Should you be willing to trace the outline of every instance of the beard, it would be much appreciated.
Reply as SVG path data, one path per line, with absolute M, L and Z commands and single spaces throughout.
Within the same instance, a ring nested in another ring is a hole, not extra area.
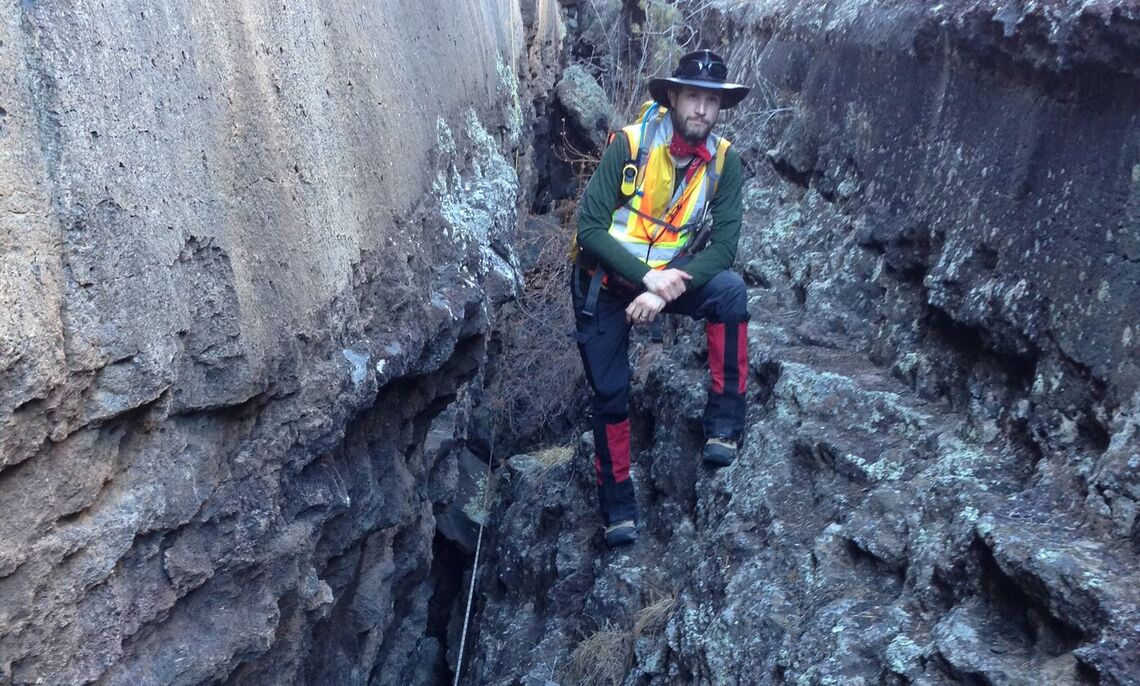
M 704 141 L 711 131 L 714 122 L 694 117 L 684 120 L 681 119 L 679 114 L 674 110 L 670 110 L 674 131 L 689 143 L 697 144 Z

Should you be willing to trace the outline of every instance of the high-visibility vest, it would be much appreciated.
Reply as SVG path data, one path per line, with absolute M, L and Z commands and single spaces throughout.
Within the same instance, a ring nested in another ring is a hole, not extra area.
M 705 142 L 713 160 L 706 164 L 697 159 L 693 161 L 699 167 L 678 184 L 674 176 L 678 173 L 668 149 L 673 135 L 672 122 L 665 109 L 654 103 L 645 103 L 639 122 L 621 129 L 629 142 L 631 163 L 637 168 L 635 189 L 626 202 L 613 212 L 609 233 L 635 257 L 654 269 L 662 269 L 685 248 L 705 221 L 731 141 L 710 133 Z

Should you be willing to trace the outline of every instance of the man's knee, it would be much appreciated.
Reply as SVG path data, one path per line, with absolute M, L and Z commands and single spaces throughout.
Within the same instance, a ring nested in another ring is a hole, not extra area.
M 593 400 L 594 411 L 596 416 L 605 418 L 607 422 L 616 421 L 628 415 L 629 393 L 629 385 L 609 385 L 603 383 L 596 388 Z
M 733 270 L 723 270 L 711 279 L 707 286 L 709 293 L 709 300 L 716 304 L 712 313 L 710 319 L 723 322 L 744 321 L 748 319 L 746 286 L 741 276 Z

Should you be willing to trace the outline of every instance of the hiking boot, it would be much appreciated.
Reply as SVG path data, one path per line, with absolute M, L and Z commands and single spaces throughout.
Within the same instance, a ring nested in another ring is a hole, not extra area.
M 637 539 L 638 535 L 636 524 L 633 520 L 624 520 L 606 528 L 605 531 L 605 541 L 608 547 L 612 548 L 633 543 Z
M 735 458 L 738 447 L 737 442 L 725 437 L 710 437 L 706 442 L 702 455 L 704 462 L 708 465 L 714 467 L 724 467 L 730 465 Z

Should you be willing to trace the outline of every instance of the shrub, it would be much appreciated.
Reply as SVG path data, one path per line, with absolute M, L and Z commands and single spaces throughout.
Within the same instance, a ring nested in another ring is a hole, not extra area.
M 585 382 L 577 349 L 570 335 L 574 328 L 574 318 L 569 293 L 570 266 L 568 252 L 573 230 L 574 203 L 565 201 L 559 205 L 556 222 L 539 223 L 518 240 L 518 253 L 533 256 L 525 273 L 525 285 L 519 301 L 505 308 L 495 333 L 500 347 L 493 365 L 493 377 L 490 381 L 490 405 L 493 423 L 501 443 L 514 452 L 540 442 L 562 442 L 584 411 L 586 400 Z

